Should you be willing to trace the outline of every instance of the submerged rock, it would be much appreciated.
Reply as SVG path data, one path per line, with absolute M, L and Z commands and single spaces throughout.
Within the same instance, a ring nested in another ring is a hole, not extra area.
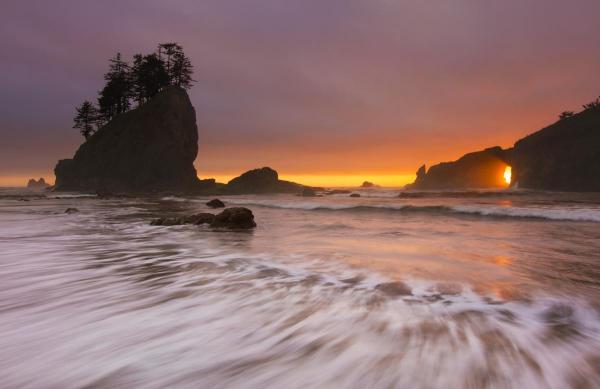
M 76 213 L 80 211 L 76 208 L 72 207 L 68 208 L 67 208 L 64 213 L 69 214 Z
M 156 226 L 168 226 L 190 224 L 198 225 L 205 224 L 210 224 L 214 219 L 216 215 L 209 213 L 199 213 L 193 215 L 180 217 L 164 218 L 159 218 L 152 220 L 150 224 Z
M 168 87 L 140 107 L 117 116 L 99 130 L 80 146 L 73 158 L 59 161 L 55 168 L 56 180 L 56 190 L 72 190 L 113 192 L 186 191 L 196 189 L 199 183 L 193 163 L 197 155 L 198 147 L 198 137 L 195 111 L 185 90 L 177 87 Z
M 375 289 L 391 297 L 395 297 L 408 295 L 412 295 L 412 291 L 409 286 L 408 286 L 402 282 L 399 281 L 395 282 L 390 282 L 378 284 Z
M 335 190 L 330 190 L 324 193 L 327 195 L 347 194 L 349 194 L 352 192 L 350 190 L 334 189 Z
M 357 198 L 362 196 L 361 195 L 357 193 L 351 193 L 349 197 Z
M 211 208 L 224 208 L 225 206 L 225 205 L 221 200 L 217 199 L 213 199 L 206 203 L 207 206 Z
M 217 215 L 215 217 L 211 224 L 211 227 L 235 229 L 249 229 L 257 226 L 254 220 L 254 216 L 251 210 L 243 207 L 234 207 L 232 208 L 228 208 Z

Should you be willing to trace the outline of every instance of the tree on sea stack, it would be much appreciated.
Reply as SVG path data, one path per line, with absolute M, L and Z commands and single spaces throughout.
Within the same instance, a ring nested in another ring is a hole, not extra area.
M 136 102 L 138 107 L 146 103 L 167 86 L 175 86 L 188 90 L 192 85 L 193 67 L 190 60 L 185 54 L 182 47 L 175 42 L 159 44 L 156 52 L 149 55 L 135 54 L 132 66 L 122 59 L 120 52 L 109 60 L 109 71 L 103 76 L 106 83 L 99 93 L 97 110 L 90 102 L 77 108 L 77 114 L 74 127 L 80 130 L 87 139 L 94 131 L 94 124 L 98 129 L 110 121 L 116 116 L 131 109 L 132 102 Z M 93 119 L 88 123 L 88 117 Z M 88 116 L 87 112 L 94 113 Z
M 110 60 L 109 70 L 104 77 L 107 83 L 100 93 L 98 100 L 101 115 L 105 121 L 109 121 L 118 114 L 128 111 L 131 105 L 130 102 L 131 93 L 130 70 L 129 65 L 121 59 L 121 54 L 117 53 L 115 57 Z
M 83 136 L 87 139 L 94 133 L 95 129 L 95 125 L 98 119 L 98 111 L 94 105 L 90 102 L 86 100 L 82 103 L 83 104 L 75 109 L 77 113 L 74 119 L 74 124 L 73 128 L 78 129 Z

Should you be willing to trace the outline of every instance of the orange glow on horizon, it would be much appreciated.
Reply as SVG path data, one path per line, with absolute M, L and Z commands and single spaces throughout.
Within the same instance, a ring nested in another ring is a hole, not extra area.
M 512 176 L 512 170 L 511 166 L 507 166 L 505 169 L 503 176 L 506 183 L 506 184 L 510 185 Z
M 384 187 L 400 187 L 413 182 L 415 178 L 415 174 L 369 174 L 371 173 L 359 174 L 355 173 L 351 174 L 312 174 L 280 174 L 279 177 L 282 180 L 292 181 L 304 185 L 320 187 L 358 187 L 365 181 L 370 181 L 377 185 Z M 240 175 L 236 174 L 229 175 L 225 174 L 218 174 L 214 175 L 206 174 L 201 178 L 215 178 L 217 182 L 226 183 L 233 178 Z

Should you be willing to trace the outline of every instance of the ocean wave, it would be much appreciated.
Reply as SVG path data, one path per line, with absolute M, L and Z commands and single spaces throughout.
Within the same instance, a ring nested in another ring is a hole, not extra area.
M 600 208 L 571 208 L 563 207 L 559 208 L 527 207 L 507 207 L 488 205 L 424 205 L 402 204 L 363 204 L 359 205 L 349 204 L 327 204 L 315 202 L 284 202 L 262 201 L 235 201 L 235 204 L 273 208 L 307 210 L 316 211 L 353 211 L 357 212 L 374 211 L 391 211 L 405 213 L 421 213 L 435 215 L 466 215 L 496 218 L 546 219 L 546 220 L 600 222 Z

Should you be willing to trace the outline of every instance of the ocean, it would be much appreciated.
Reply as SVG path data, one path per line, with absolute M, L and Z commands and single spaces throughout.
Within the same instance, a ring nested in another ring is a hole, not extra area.
M 290 195 L 220 196 L 227 205 L 251 208 L 258 227 L 249 231 L 214 230 L 206 226 L 150 226 L 151 218 L 213 211 L 204 206 L 209 197 L 165 196 L 106 199 L 76 194 L 36 193 L 18 189 L 0 189 L 0 388 L 520 388 L 600 388 L 600 194 L 570 194 L 515 191 L 425 192 L 399 195 L 398 189 L 362 189 L 360 199 L 343 194 L 309 198 Z M 78 213 L 64 213 L 68 207 L 79 209 Z

